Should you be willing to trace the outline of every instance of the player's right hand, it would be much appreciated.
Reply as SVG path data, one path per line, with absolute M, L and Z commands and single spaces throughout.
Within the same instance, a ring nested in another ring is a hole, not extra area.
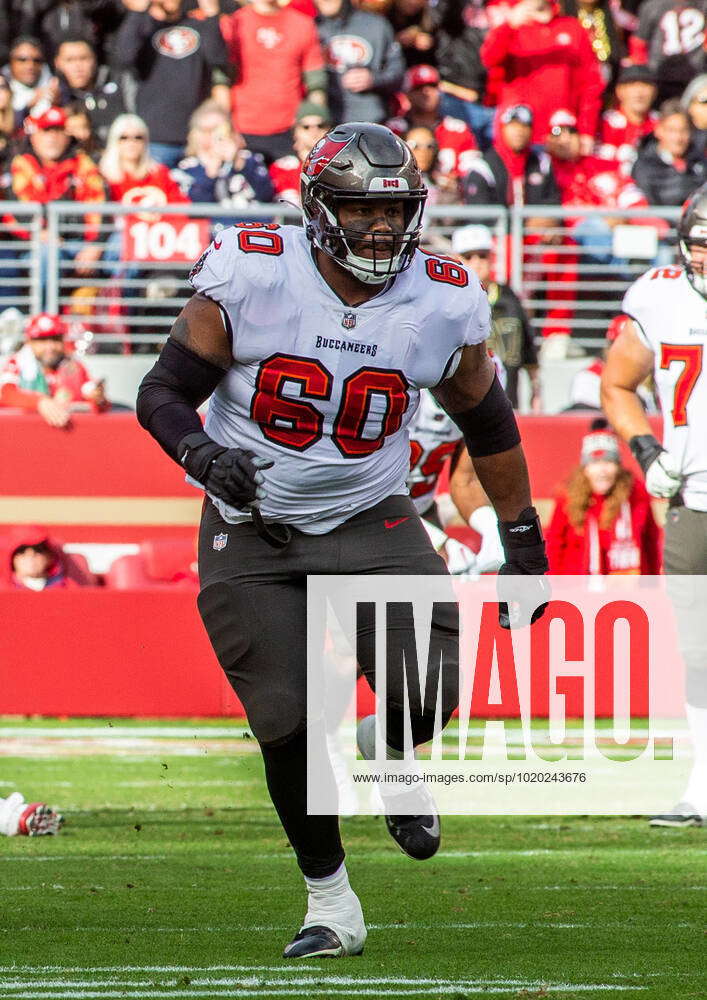
M 188 473 L 205 487 L 208 493 L 241 510 L 257 503 L 265 497 L 264 478 L 261 470 L 271 468 L 273 461 L 256 456 L 252 451 L 238 448 L 227 448 L 217 443 L 204 432 L 195 432 L 182 439 L 178 447 L 179 460 Z
M 645 475 L 646 488 L 651 495 L 660 498 L 670 498 L 679 492 L 682 484 L 682 476 L 673 457 L 666 451 L 662 451 L 647 468 Z

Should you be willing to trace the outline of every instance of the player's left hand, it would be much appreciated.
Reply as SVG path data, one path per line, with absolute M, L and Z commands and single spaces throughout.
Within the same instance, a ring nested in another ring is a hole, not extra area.
M 548 570 L 548 564 L 543 536 L 538 515 L 533 506 L 525 509 L 516 521 L 499 521 L 499 531 L 505 554 L 506 560 L 499 570 L 497 584 L 499 603 L 499 623 L 504 629 L 518 628 L 535 622 L 543 615 L 550 597 L 549 581 L 544 577 Z

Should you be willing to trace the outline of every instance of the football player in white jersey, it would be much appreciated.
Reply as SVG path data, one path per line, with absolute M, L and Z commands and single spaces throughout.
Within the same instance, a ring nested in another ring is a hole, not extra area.
M 684 796 L 671 812 L 651 818 L 651 825 L 683 827 L 702 824 L 707 813 L 707 621 L 702 577 L 707 573 L 707 375 L 704 370 L 707 351 L 707 185 L 702 186 L 685 204 L 678 227 L 679 249 L 682 266 L 651 268 L 628 289 L 621 308 L 630 318 L 610 350 L 602 379 L 602 402 L 606 414 L 618 433 L 628 442 L 645 475 L 648 491 L 654 496 L 670 500 L 665 525 L 664 564 L 666 573 L 681 578 L 667 583 L 675 607 L 686 674 L 687 716 L 694 748 L 694 765 Z M 653 373 L 660 399 L 664 425 L 662 445 L 653 435 L 637 391 L 644 378 Z
M 410 428 L 410 472 L 407 480 L 410 495 L 436 550 L 442 554 L 452 575 L 460 574 L 496 572 L 504 560 L 496 515 L 479 483 L 473 464 L 466 450 L 460 430 L 428 389 L 421 392 L 420 405 Z M 438 481 L 445 464 L 451 456 L 451 463 L 449 487 L 451 499 L 463 519 L 480 535 L 481 545 L 477 553 L 445 533 L 435 499 Z
M 423 388 L 429 387 L 461 429 L 480 480 L 497 513 L 506 559 L 500 573 L 529 575 L 537 581 L 533 620 L 545 611 L 547 558 L 514 415 L 484 346 L 489 324 L 489 307 L 478 280 L 457 262 L 417 250 L 426 191 L 410 149 L 384 126 L 354 123 L 336 126 L 313 149 L 303 167 L 301 189 L 305 228 L 240 224 L 222 231 L 196 264 L 190 277 L 196 292 L 177 319 L 160 357 L 141 385 L 136 408 L 140 422 L 206 492 L 200 534 L 198 607 L 217 657 L 243 705 L 262 752 L 268 789 L 305 879 L 308 896 L 307 916 L 283 955 L 292 958 L 359 954 L 367 936 L 361 905 L 348 880 L 337 816 L 307 815 L 307 742 L 325 738 L 306 713 L 306 580 L 308 574 L 446 574 L 444 563 L 434 552 L 408 494 L 409 426 Z M 438 691 L 445 723 L 458 701 L 458 608 L 443 602 L 432 615 L 432 638 L 441 645 L 441 667 L 427 676 L 425 702 L 409 710 L 414 745 L 431 739 Z M 419 860 L 433 856 L 440 842 L 439 819 L 427 792 L 386 800 L 386 827 L 402 851 Z M 405 678 L 402 669 L 388 674 L 385 709 L 388 756 L 401 759 L 405 740 Z M 359 629 L 358 659 L 365 675 L 372 678 L 371 630 Z M 359 725 L 359 747 L 371 757 L 371 716 Z M 404 630 L 403 623 L 393 619 L 387 635 L 393 644 Z M 204 430 L 196 408 L 210 396 Z M 499 604 L 500 624 L 509 628 L 508 607 Z M 320 779 L 334 789 L 330 769 Z

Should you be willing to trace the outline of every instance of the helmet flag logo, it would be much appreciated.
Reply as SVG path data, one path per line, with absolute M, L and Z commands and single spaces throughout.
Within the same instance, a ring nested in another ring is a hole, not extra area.
M 355 137 L 353 135 L 342 141 L 337 141 L 325 136 L 313 149 L 304 168 L 307 175 L 311 177 L 315 177 L 319 175 L 325 167 L 349 145 Z

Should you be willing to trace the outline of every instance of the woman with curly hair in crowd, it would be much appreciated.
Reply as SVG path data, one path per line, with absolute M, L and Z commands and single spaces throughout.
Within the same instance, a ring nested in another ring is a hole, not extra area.
M 580 465 L 573 470 L 566 485 L 558 496 L 552 518 L 546 533 L 546 541 L 550 572 L 557 575 L 575 575 L 658 574 L 661 568 L 660 532 L 652 512 L 650 498 L 642 482 L 622 465 L 617 437 L 609 431 L 606 419 L 596 418 L 582 443 Z

